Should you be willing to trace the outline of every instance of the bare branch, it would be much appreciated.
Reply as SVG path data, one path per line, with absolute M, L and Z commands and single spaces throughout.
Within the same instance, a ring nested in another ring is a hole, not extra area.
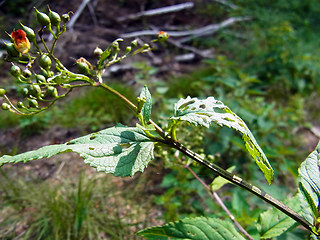
M 121 22 L 129 20 L 134 20 L 144 16 L 151 16 L 163 14 L 180 11 L 186 9 L 192 8 L 194 5 L 194 3 L 192 2 L 185 2 L 187 3 L 183 3 L 175 5 L 164 7 L 156 9 L 149 10 L 140 12 L 135 14 L 131 14 L 127 16 L 121 17 L 120 17 L 116 20 L 119 22 Z
M 191 169 L 189 165 L 186 165 L 185 168 L 190 171 L 195 178 L 211 193 L 211 197 L 215 199 L 217 202 L 227 214 L 230 219 L 239 230 L 241 232 L 250 240 L 254 240 L 253 239 L 248 233 L 240 224 L 241 223 L 237 222 L 235 218 L 228 209 L 223 202 L 217 193 L 211 190 L 209 186 Z
M 69 22 L 68 21 L 67 27 L 71 29 L 73 28 L 73 26 L 78 18 L 79 18 L 81 14 L 86 6 L 90 1 L 91 0 L 83 0 L 78 9 L 74 14 Z
M 237 22 L 244 21 L 251 19 L 250 17 L 232 17 L 220 23 L 216 24 L 211 24 L 204 27 L 193 30 L 185 31 L 166 31 L 170 36 L 171 37 L 186 37 L 184 38 L 179 40 L 180 43 L 188 41 L 195 37 L 210 35 L 220 30 Z M 158 32 L 155 30 L 142 30 L 144 31 L 139 31 L 128 33 L 121 34 L 121 38 L 131 38 L 141 36 L 149 36 L 156 35 Z
M 214 1 L 221 4 L 226 6 L 232 9 L 236 9 L 239 7 L 234 4 L 225 0 L 212 0 Z

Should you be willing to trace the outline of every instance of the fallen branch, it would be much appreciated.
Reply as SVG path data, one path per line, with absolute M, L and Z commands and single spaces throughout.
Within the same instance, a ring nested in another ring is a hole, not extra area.
M 212 58 L 213 56 L 212 51 L 210 50 L 200 50 L 196 48 L 190 46 L 184 45 L 183 45 L 178 41 L 176 41 L 172 39 L 167 39 L 167 42 L 177 47 L 191 52 L 203 58 Z
M 212 0 L 214 1 L 221 4 L 226 6 L 232 9 L 236 9 L 239 7 L 237 6 L 236 5 L 225 0 Z
M 183 3 L 175 5 L 164 7 L 156 9 L 149 10 L 140 12 L 135 14 L 131 14 L 127 16 L 121 17 L 120 17 L 116 20 L 119 22 L 121 22 L 129 20 L 134 20 L 144 16 L 151 16 L 163 14 L 180 11 L 186 9 L 192 8 L 194 5 L 194 3 L 192 2 L 185 2 L 187 3 Z
M 91 0 L 83 0 L 83 1 L 76 12 L 74 14 L 69 22 L 68 21 L 67 27 L 70 29 L 72 29 L 74 24 L 75 24 L 76 20 L 78 19 L 86 6 L 90 1 Z
M 210 35 L 220 30 L 237 22 L 244 21 L 251 19 L 251 17 L 232 17 L 220 23 L 216 24 L 211 24 L 207 26 L 193 30 L 185 31 L 166 31 L 170 36 L 171 37 L 186 37 L 178 41 L 181 43 L 191 40 L 193 38 L 203 36 Z M 121 34 L 121 38 L 132 38 L 142 36 L 152 36 L 157 35 L 158 32 L 155 30 L 142 30 L 144 31 L 139 31 L 128 33 Z

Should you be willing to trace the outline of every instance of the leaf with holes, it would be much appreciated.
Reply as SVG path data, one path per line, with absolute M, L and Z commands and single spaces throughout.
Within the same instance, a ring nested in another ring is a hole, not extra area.
M 314 220 L 315 218 L 316 220 L 319 216 L 320 189 L 320 188 L 320 140 L 316 148 L 307 158 L 301 165 L 299 169 L 299 189 L 309 207 L 312 212 Z
M 234 113 L 225 105 L 220 101 L 217 100 L 213 97 L 208 97 L 207 99 L 201 100 L 194 98 L 188 97 L 185 99 L 180 99 L 175 105 L 175 109 L 174 116 L 170 119 L 174 119 L 175 124 L 179 121 L 186 121 L 194 125 L 201 125 L 207 127 L 209 127 L 213 122 L 221 126 L 226 126 L 234 129 L 242 133 L 246 148 L 256 162 L 259 167 L 264 174 L 269 184 L 270 184 L 273 176 L 273 170 L 267 158 L 255 139 L 251 132 L 242 119 Z
M 197 218 L 187 218 L 161 226 L 154 227 L 148 228 L 138 232 L 138 235 L 142 236 L 147 239 L 157 240 L 159 239 L 163 240 L 168 239 L 177 239 L 204 240 L 231 240 L 229 239 L 245 240 L 235 229 L 233 225 L 229 222 L 215 218 L 195 217 Z
M 121 125 L 103 130 L 98 132 L 81 137 L 64 144 L 46 146 L 37 150 L 32 151 L 13 156 L 3 155 L 5 156 L 0 157 L 0 166 L 6 163 L 26 162 L 50 157 L 57 154 L 67 152 L 76 152 L 83 158 L 85 163 L 90 165 L 100 171 L 113 174 L 116 176 L 131 176 L 138 171 L 143 171 L 153 157 L 154 142 L 151 141 L 141 129 L 133 127 L 126 127 Z

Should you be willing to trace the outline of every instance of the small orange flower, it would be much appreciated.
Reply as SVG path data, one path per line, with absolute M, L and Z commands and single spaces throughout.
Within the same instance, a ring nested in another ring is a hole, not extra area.
M 30 48 L 30 43 L 25 32 L 26 31 L 21 30 L 17 30 L 13 32 L 12 31 L 11 36 L 14 40 L 14 46 L 18 52 L 22 53 L 24 54 L 28 52 Z
M 164 41 L 168 39 L 169 38 L 169 34 L 167 32 L 161 31 L 158 33 L 158 38 L 159 42 L 162 41 Z

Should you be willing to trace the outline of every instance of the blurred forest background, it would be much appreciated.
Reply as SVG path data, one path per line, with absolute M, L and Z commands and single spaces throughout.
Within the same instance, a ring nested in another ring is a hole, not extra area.
M 125 39 L 124 46 L 136 37 L 142 42 L 150 42 L 161 29 L 172 34 L 166 43 L 154 45 L 154 51 L 131 58 L 111 68 L 105 73 L 104 80 L 133 101 L 144 84 L 148 85 L 154 100 L 152 118 L 162 126 L 166 127 L 166 120 L 173 112 L 173 104 L 181 97 L 205 97 L 212 96 L 222 101 L 246 122 L 269 159 L 275 171 L 275 180 L 269 187 L 246 151 L 240 135 L 228 128 L 213 127 L 199 131 L 188 125 L 178 130 L 180 142 L 205 155 L 224 168 L 235 166 L 237 174 L 263 189 L 280 200 L 284 200 L 297 192 L 297 170 L 300 164 L 315 147 L 320 137 L 319 111 L 320 107 L 320 2 L 316 0 L 199 0 L 191 1 L 165 0 L 115 0 L 67 1 L 1 0 L 0 5 L 0 39 L 9 40 L 7 33 L 19 28 L 18 20 L 27 26 L 36 27 L 36 21 L 33 6 L 46 13 L 48 3 L 52 10 L 61 14 L 72 11 L 76 17 L 56 47 L 56 55 L 67 67 L 76 71 L 75 60 L 82 56 L 91 61 L 95 61 L 92 53 L 96 46 L 104 48 L 119 36 Z M 0 239 L 142 239 L 134 235 L 138 230 L 188 216 L 204 216 L 227 217 L 220 207 L 212 200 L 198 181 L 182 166 L 177 163 L 174 153 L 166 149 L 158 149 L 156 156 L 143 174 L 139 173 L 132 178 L 118 178 L 98 172 L 86 165 L 76 154 L 63 154 L 49 159 L 23 164 L 3 166 L 0 171 Z M 47 111 L 32 117 L 20 117 L 8 112 L 0 111 L 0 154 L 15 154 L 50 144 L 63 143 L 73 138 L 114 125 L 118 122 L 129 125 L 135 125 L 134 115 L 113 97 L 98 89 L 80 89 Z M 217 191 L 230 211 L 252 236 L 258 237 L 256 226 L 260 213 L 269 207 L 261 201 L 240 189 L 228 185 Z M 3 60 L 5 53 L 3 44 L 0 50 L 0 86 L 10 90 L 9 97 L 19 99 L 20 90 L 8 72 L 11 65 Z M 282 235 L 279 239 L 305 239 L 305 232 L 299 228 Z M 214 175 L 198 166 L 193 166 L 194 171 L 209 184 Z M 174 6 L 174 11 L 147 16 L 148 10 L 160 9 L 167 6 Z

